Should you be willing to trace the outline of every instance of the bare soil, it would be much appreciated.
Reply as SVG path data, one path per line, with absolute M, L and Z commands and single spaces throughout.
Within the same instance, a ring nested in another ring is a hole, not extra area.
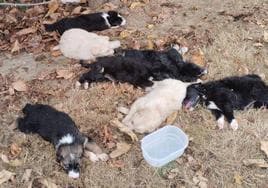
M 239 111 L 235 113 L 239 123 L 239 128 L 235 133 L 226 125 L 225 130 L 218 130 L 214 119 L 208 110 L 201 107 L 192 112 L 180 111 L 174 125 L 181 127 L 190 137 L 190 144 L 183 156 L 179 159 L 161 168 L 152 168 L 143 160 L 139 143 L 132 143 L 129 138 L 110 125 L 109 121 L 120 116 L 117 110 L 118 106 L 130 106 L 135 99 L 143 94 L 143 90 L 135 89 L 126 84 L 116 85 L 109 83 L 98 84 L 86 90 L 78 90 L 74 88 L 75 81 L 83 69 L 78 66 L 77 62 L 61 57 L 54 58 L 48 53 L 43 53 L 44 57 L 36 59 L 36 55 L 21 53 L 16 56 L 12 56 L 2 53 L 0 60 L 0 114 L 1 120 L 0 133 L 0 152 L 12 159 L 18 159 L 23 163 L 19 165 L 9 165 L 0 160 L 0 171 L 6 169 L 16 174 L 13 180 L 0 185 L 5 188 L 26 187 L 30 184 L 34 187 L 42 187 L 40 179 L 47 179 L 60 187 L 191 187 L 249 187 L 256 187 L 265 188 L 268 184 L 268 169 L 244 166 L 242 160 L 253 158 L 268 160 L 260 149 L 260 140 L 268 140 L 268 114 L 266 109 Z M 268 30 L 268 2 L 260 0 L 237 1 L 233 0 L 196 1 L 192 0 L 175 0 L 171 1 L 157 0 L 146 1 L 145 6 L 140 6 L 130 9 L 129 4 L 114 0 L 110 2 L 119 7 L 118 11 L 123 13 L 127 20 L 127 27 L 101 32 L 121 40 L 124 46 L 133 48 L 133 43 L 140 44 L 141 48 L 147 48 L 150 41 L 168 40 L 179 42 L 190 49 L 184 58 L 189 58 L 199 49 L 204 52 L 205 62 L 209 69 L 208 80 L 218 79 L 227 76 L 251 73 L 260 74 L 266 81 L 268 77 L 268 44 L 263 41 L 263 32 Z M 92 163 L 87 158 L 83 160 L 81 176 L 78 180 L 70 179 L 55 161 L 55 153 L 53 147 L 36 135 L 25 135 L 14 129 L 14 123 L 17 117 L 21 115 L 21 109 L 28 102 L 49 104 L 70 114 L 82 131 L 91 136 L 108 152 L 115 149 L 112 145 L 120 141 L 127 142 L 133 144 L 130 152 L 118 158 L 106 162 Z M 20 92 L 10 95 L 8 91 L 12 83 L 18 80 L 23 80 L 27 82 L 28 92 Z M 76 75 L 70 79 L 56 78 L 55 70 L 68 69 Z M 11 143 L 16 143 L 22 150 L 17 156 L 13 156 L 10 152 Z M 26 169 L 33 169 L 29 181 L 23 182 L 22 177 Z M 120 38 L 121 30 L 135 31 L 124 39 Z M 150 23 L 154 27 L 147 27 Z M 145 135 L 139 135 L 140 139 Z

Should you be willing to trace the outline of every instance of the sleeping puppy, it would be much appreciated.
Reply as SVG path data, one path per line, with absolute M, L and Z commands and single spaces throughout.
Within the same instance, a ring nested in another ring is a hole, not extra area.
M 166 80 L 154 82 L 154 85 L 150 88 L 148 93 L 144 96 L 139 98 L 133 103 L 127 116 L 123 119 L 122 123 L 132 130 L 133 130 L 139 133 L 149 133 L 153 131 L 160 126 L 163 121 L 171 114 L 181 108 L 183 100 L 186 95 L 187 86 L 193 83 L 186 83 L 178 80 L 172 79 L 164 79 Z
M 114 49 L 120 47 L 120 41 L 116 40 L 117 41 L 109 41 L 109 37 L 107 36 L 101 36 L 91 32 L 87 32 L 86 30 L 80 29 L 71 29 L 67 31 L 61 36 L 59 44 L 59 48 L 62 53 L 65 57 L 81 60 L 86 60 L 93 61 L 98 57 L 105 56 L 109 56 L 114 54 Z
M 160 51 L 152 50 L 147 50 L 125 49 L 119 49 L 115 50 L 115 55 L 120 55 L 125 57 L 134 58 L 138 60 L 148 61 L 146 62 L 155 70 L 165 70 L 165 75 L 161 72 L 160 72 L 154 76 L 155 81 L 156 80 L 162 80 L 166 78 L 171 78 L 181 80 L 185 82 L 190 82 L 195 81 L 202 76 L 202 75 L 207 74 L 207 70 L 200 67 L 192 63 L 185 61 L 183 61 L 183 59 L 181 55 L 178 51 L 178 47 L 179 46 L 175 45 L 173 47 L 167 50 Z
M 257 75 L 252 74 L 239 77 L 229 77 L 219 80 L 215 81 L 211 81 L 203 84 L 193 84 L 187 88 L 187 95 L 183 102 L 186 109 L 193 109 L 199 102 L 205 104 L 207 108 L 211 111 L 216 118 L 219 127 L 221 130 L 224 126 L 224 116 L 234 131 L 238 128 L 238 124 L 234 116 L 233 110 L 243 110 L 251 106 L 255 108 L 265 107 L 266 109 L 268 106 L 268 87 L 262 79 Z
M 145 60 L 149 62 L 159 62 L 168 66 L 170 65 L 183 63 L 183 58 L 179 52 L 177 50 L 177 44 L 175 49 L 175 47 L 169 48 L 171 49 L 161 51 L 151 50 L 145 50 L 127 49 L 119 49 L 115 50 L 115 55 L 119 56 L 130 57 Z
M 106 57 L 97 58 L 96 62 L 89 64 L 81 63 L 82 67 L 91 68 L 91 70 L 80 77 L 78 85 L 85 82 L 85 86 L 89 84 L 87 83 L 108 81 L 109 80 L 121 82 L 126 82 L 131 84 L 137 87 L 145 88 L 153 85 L 152 80 L 156 81 L 160 81 L 169 78 L 177 79 L 186 82 L 190 82 L 195 81 L 206 72 L 205 70 L 196 65 L 192 63 L 179 63 L 176 68 L 172 69 L 165 65 L 160 62 L 149 62 L 145 60 L 134 57 L 114 56 Z
M 52 143 L 56 150 L 57 162 L 59 162 L 71 178 L 79 178 L 80 165 L 82 156 L 84 152 L 84 148 L 91 151 L 91 160 L 95 162 L 99 159 L 104 160 L 108 160 L 108 155 L 102 152 L 99 146 L 94 142 L 80 133 L 74 122 L 66 113 L 58 111 L 55 109 L 47 105 L 37 104 L 34 105 L 28 104 L 22 110 L 25 115 L 25 118 L 18 118 L 18 128 L 21 132 L 28 133 L 35 133 L 39 134 L 42 138 Z
M 100 31 L 111 28 L 116 28 L 120 26 L 122 26 L 126 24 L 126 20 L 118 13 L 114 11 L 110 11 L 106 13 L 102 12 L 82 15 L 76 17 L 70 18 L 63 18 L 63 19 L 52 24 L 44 24 L 46 31 L 50 32 L 54 31 L 58 31 L 61 36 L 66 30 L 74 28 L 78 28 L 83 29 L 89 32 L 94 31 Z

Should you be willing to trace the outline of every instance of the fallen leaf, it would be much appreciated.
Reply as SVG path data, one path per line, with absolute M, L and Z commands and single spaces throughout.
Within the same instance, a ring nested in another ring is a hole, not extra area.
M 12 143 L 10 147 L 10 152 L 12 156 L 12 157 L 16 157 L 17 156 L 21 153 L 22 149 L 15 143 Z
M 56 57 L 61 56 L 59 55 L 63 55 L 62 54 L 60 50 L 54 50 L 56 51 L 51 51 L 51 56 Z
M 148 39 L 147 42 L 147 49 L 154 49 L 154 44 L 152 40 L 150 39 Z
M 248 70 L 247 66 L 243 65 L 239 65 L 238 71 L 244 74 L 249 74 L 249 68 Z
M 31 28 L 26 28 L 21 30 L 16 33 L 16 35 L 20 36 L 25 35 L 32 33 L 34 33 L 38 30 L 35 28 L 29 27 Z
M 191 61 L 196 64 L 202 67 L 205 67 L 206 66 L 204 54 L 202 50 L 200 48 L 199 50 L 195 52 L 192 56 Z
M 24 182 L 29 182 L 32 171 L 32 169 L 26 169 L 22 177 L 21 181 Z
M 51 0 L 48 5 L 48 9 L 49 9 L 45 17 L 47 17 L 54 13 L 58 8 L 59 7 L 59 3 L 58 0 Z
M 265 152 L 263 153 L 265 153 L 267 158 L 268 158 L 268 141 L 262 141 L 260 142 L 261 144 L 261 150 Z
M 16 40 L 13 45 L 12 50 L 11 48 L 11 53 L 12 53 L 16 52 L 20 50 L 20 45 L 18 40 Z
M 105 11 L 115 10 L 119 7 L 110 2 L 107 3 L 103 4 L 102 7 Z
M 150 29 L 154 28 L 154 25 L 153 24 L 149 24 L 148 23 L 147 28 Z
M 264 168 L 268 168 L 268 163 L 263 159 L 245 159 L 247 160 L 243 160 L 243 164 L 247 166 L 254 166 Z
M 124 31 L 120 32 L 120 37 L 121 39 L 125 39 L 125 38 L 129 37 L 129 36 L 131 32 L 127 30 L 122 30 Z
M 234 183 L 240 185 L 242 184 L 243 177 L 241 176 L 237 173 L 234 175 Z
M 121 160 L 114 160 L 111 162 L 111 166 L 117 168 L 123 168 L 125 165 L 123 161 Z
M 72 73 L 71 71 L 66 69 L 61 69 L 63 70 L 58 70 L 56 71 L 57 75 L 56 77 L 59 78 L 69 79 L 73 77 L 74 73 L 73 75 L 73 71 Z
M 78 14 L 80 14 L 82 8 L 83 7 L 79 6 L 75 8 L 74 8 L 71 14 L 73 15 Z
M 116 158 L 126 153 L 130 150 L 131 146 L 131 145 L 128 144 L 123 142 L 119 142 L 118 141 L 116 150 L 113 151 L 109 154 L 111 158 Z
M 174 123 L 178 115 L 178 111 L 173 112 L 170 116 L 168 116 L 166 120 L 166 124 L 169 124 L 170 125 Z
M 137 7 L 144 7 L 145 5 L 145 3 L 138 2 L 135 2 L 131 3 L 131 4 L 129 8 L 131 9 L 135 9 Z
M 263 44 L 261 43 L 254 43 L 253 46 L 256 47 L 263 47 Z
M 17 91 L 24 92 L 22 91 L 27 91 L 27 86 L 24 81 L 20 80 L 12 83 L 12 87 Z
M 7 156 L 3 154 L 0 155 L 1 160 L 5 163 L 9 163 L 9 160 Z
M 14 177 L 15 173 L 5 170 L 2 170 L 0 173 L 0 185 L 4 183 L 5 182 L 10 180 Z
M 24 163 L 22 161 L 18 159 L 13 159 L 15 160 L 10 160 L 8 164 L 11 166 L 16 167 L 20 166 Z
M 268 43 L 268 32 L 266 31 L 264 31 L 263 36 L 263 41 L 267 43 Z

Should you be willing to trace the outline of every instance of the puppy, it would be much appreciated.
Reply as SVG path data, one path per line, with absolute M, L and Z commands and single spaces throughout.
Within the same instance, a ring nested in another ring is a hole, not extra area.
M 61 36 L 65 31 L 69 29 L 78 28 L 83 29 L 89 32 L 94 31 L 100 31 L 111 28 L 115 28 L 126 24 L 126 20 L 118 13 L 114 11 L 109 11 L 108 13 L 102 12 L 90 14 L 81 15 L 76 17 L 70 18 L 64 18 L 61 20 L 55 23 L 51 24 L 44 24 L 46 31 L 50 32 L 54 31 L 58 31 Z
M 237 130 L 238 124 L 234 116 L 233 110 L 243 110 L 250 106 L 257 108 L 263 107 L 268 108 L 268 87 L 262 79 L 257 75 L 252 74 L 239 77 L 238 76 L 230 77 L 215 81 L 211 81 L 203 84 L 193 84 L 187 88 L 187 95 L 183 103 L 186 109 L 193 109 L 199 102 L 205 104 L 207 108 L 211 111 L 216 118 L 219 127 L 221 130 L 224 126 L 224 117 L 225 117 L 233 130 Z
M 164 79 L 166 80 L 155 82 L 154 81 L 154 85 L 149 89 L 150 91 L 144 96 L 139 98 L 133 103 L 127 116 L 123 119 L 122 123 L 131 129 L 139 133 L 149 133 L 153 131 L 160 126 L 163 121 L 171 114 L 181 108 L 183 100 L 186 95 L 187 86 L 192 83 L 186 83 L 178 80 L 172 79 Z
M 166 78 L 171 78 L 181 80 L 185 82 L 191 82 L 195 81 L 202 76 L 202 75 L 207 74 L 207 70 L 200 67 L 192 63 L 185 61 L 183 61 L 183 59 L 181 55 L 178 51 L 178 46 L 176 45 L 171 48 L 167 50 L 162 51 L 150 50 L 146 50 L 124 49 L 120 49 L 115 51 L 115 55 L 120 55 L 125 57 L 134 58 L 138 60 L 148 61 L 147 62 L 151 68 L 152 69 L 157 70 L 153 73 L 155 73 L 154 79 L 157 80 L 162 80 Z M 158 70 L 164 70 L 164 75 L 162 71 L 160 73 Z
M 22 110 L 25 115 L 25 118 L 18 118 L 18 128 L 21 132 L 28 133 L 35 133 L 39 134 L 42 138 L 50 142 L 55 146 L 56 152 L 57 160 L 65 170 L 68 173 L 69 177 L 75 178 L 79 177 L 80 166 L 82 157 L 84 152 L 84 148 L 93 151 L 89 154 L 91 154 L 91 160 L 96 161 L 99 159 L 104 160 L 108 160 L 108 155 L 102 152 L 102 150 L 98 147 L 96 143 L 81 134 L 75 124 L 75 123 L 66 113 L 58 111 L 55 109 L 47 105 L 37 104 L 34 105 L 28 104 Z
M 120 47 L 120 41 L 109 41 L 109 37 L 105 36 L 101 36 L 94 33 L 88 32 L 86 30 L 80 29 L 71 29 L 63 33 L 60 39 L 59 46 L 60 51 L 62 52 L 65 57 L 81 60 L 87 60 L 94 61 L 97 57 L 113 55 L 114 51 L 114 49 Z
M 178 63 L 178 65 L 173 68 L 162 63 L 157 61 L 155 62 L 148 62 L 142 58 L 118 56 L 113 56 L 109 57 L 104 57 L 98 58 L 95 62 L 91 64 L 87 64 L 81 63 L 83 67 L 90 68 L 92 69 L 80 77 L 78 86 L 82 83 L 86 83 L 86 84 L 94 82 L 101 82 L 110 80 L 122 82 L 127 82 L 137 87 L 145 88 L 153 85 L 152 80 L 156 81 L 160 81 L 168 78 L 177 79 L 186 82 L 190 82 L 195 81 L 205 73 L 205 70 L 196 65 L 192 63 Z

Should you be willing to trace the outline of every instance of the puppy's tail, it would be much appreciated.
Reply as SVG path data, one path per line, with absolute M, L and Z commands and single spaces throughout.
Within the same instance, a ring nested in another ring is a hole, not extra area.
M 48 32 L 57 31 L 62 35 L 65 30 L 64 29 L 62 21 L 63 23 L 62 19 L 61 21 L 56 22 L 52 24 L 44 24 L 45 30 Z

